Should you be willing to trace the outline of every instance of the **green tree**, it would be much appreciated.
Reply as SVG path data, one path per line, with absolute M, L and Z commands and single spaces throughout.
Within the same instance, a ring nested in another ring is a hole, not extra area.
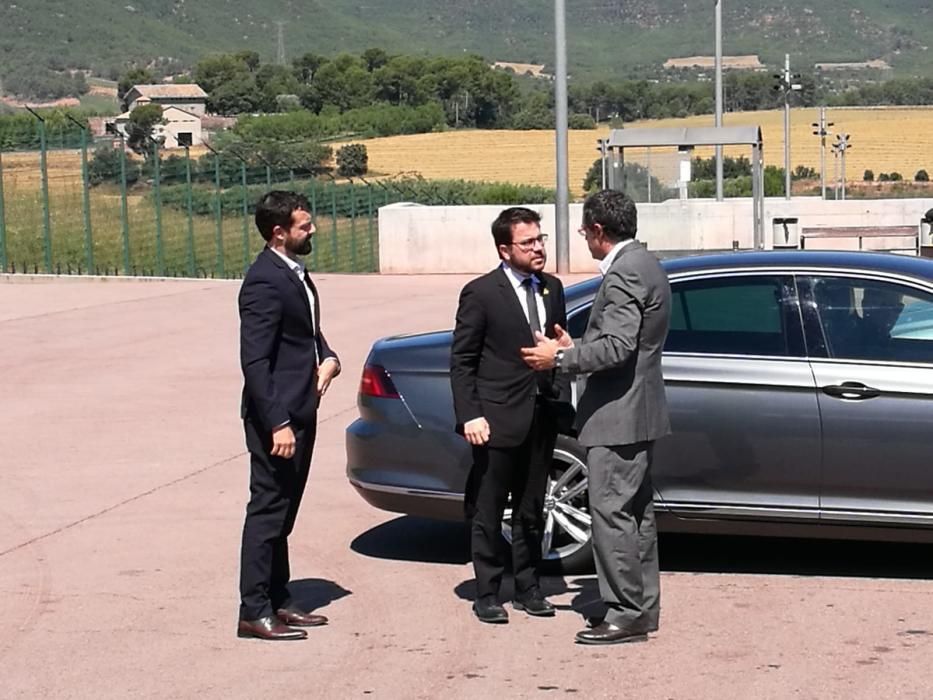
M 336 159 L 339 176 L 348 177 L 364 175 L 368 170 L 368 156 L 366 147 L 362 144 L 349 144 L 340 148 L 337 153 Z
M 868 182 L 873 182 L 875 177 L 873 170 L 869 169 L 866 169 L 863 174 L 863 181 Z
M 925 169 L 921 169 L 917 171 L 913 179 L 918 182 L 929 182 L 930 178 L 928 173 Z
M 146 104 L 136 108 L 130 113 L 127 128 L 127 138 L 126 143 L 129 148 L 138 154 L 143 155 L 147 160 L 152 154 L 153 140 L 160 140 L 155 134 L 155 127 L 163 123 L 161 106 L 156 104 Z

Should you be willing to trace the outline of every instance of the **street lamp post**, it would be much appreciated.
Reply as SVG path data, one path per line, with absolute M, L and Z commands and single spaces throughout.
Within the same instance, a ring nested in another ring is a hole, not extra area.
M 723 124 L 723 114 L 722 55 L 722 13 L 721 0 L 714 0 L 715 4 L 715 126 L 719 129 Z M 716 170 L 716 201 L 722 201 L 724 196 L 723 189 L 723 149 L 722 145 L 717 145 L 715 150 Z
M 568 165 L 568 123 L 565 0 L 555 0 L 555 101 L 556 123 L 556 177 L 555 226 L 557 269 L 558 273 L 569 273 L 569 188 Z

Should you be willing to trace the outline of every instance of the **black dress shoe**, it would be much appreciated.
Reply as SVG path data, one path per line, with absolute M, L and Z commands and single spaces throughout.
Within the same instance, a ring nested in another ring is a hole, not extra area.
M 523 611 L 532 616 L 543 617 L 553 617 L 556 612 L 555 607 L 539 593 L 531 596 L 513 601 L 513 608 L 519 611 Z
M 309 613 L 298 610 L 294 608 L 284 608 L 276 610 L 276 614 L 286 625 L 298 627 L 313 627 L 326 625 L 328 621 L 327 617 L 322 615 Z
M 285 625 L 277 616 L 273 615 L 255 620 L 239 620 L 237 637 L 246 638 L 255 638 L 272 641 L 302 640 L 306 638 L 307 634 L 304 630 L 294 629 Z
M 611 623 L 604 622 L 594 627 L 585 629 L 577 633 L 575 641 L 582 644 L 600 645 L 647 641 L 647 633 L 619 627 Z
M 508 614 L 504 608 L 495 601 L 478 600 L 473 603 L 472 608 L 477 618 L 484 623 L 499 624 L 503 624 L 508 623 Z

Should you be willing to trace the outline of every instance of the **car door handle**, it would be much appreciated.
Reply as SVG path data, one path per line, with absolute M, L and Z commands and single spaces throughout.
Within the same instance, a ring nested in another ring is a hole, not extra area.
M 823 386 L 822 391 L 830 396 L 851 400 L 860 400 L 873 398 L 880 395 L 881 391 L 875 388 L 871 387 L 859 382 L 843 382 L 843 384 Z

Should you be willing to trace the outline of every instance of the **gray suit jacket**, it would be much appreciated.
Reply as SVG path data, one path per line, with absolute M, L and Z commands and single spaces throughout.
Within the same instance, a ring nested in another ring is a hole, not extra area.
M 654 440 L 670 433 L 670 424 L 661 369 L 662 351 L 670 323 L 671 294 L 668 279 L 657 258 L 636 240 L 622 248 L 612 264 L 597 293 L 583 338 L 566 351 L 561 366 L 561 371 L 573 374 L 589 374 L 584 391 L 578 400 L 576 424 L 581 444 L 588 446 L 622 445 Z

